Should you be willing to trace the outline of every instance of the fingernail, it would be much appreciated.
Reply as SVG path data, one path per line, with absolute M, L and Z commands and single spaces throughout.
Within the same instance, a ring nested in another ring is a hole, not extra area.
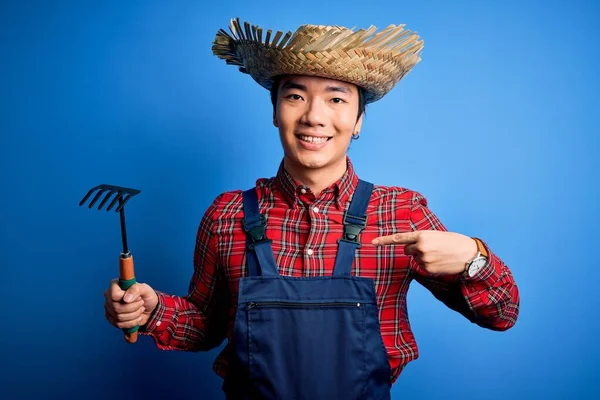
M 125 295 L 124 300 L 125 302 L 129 302 L 133 299 L 133 295 L 129 293 Z

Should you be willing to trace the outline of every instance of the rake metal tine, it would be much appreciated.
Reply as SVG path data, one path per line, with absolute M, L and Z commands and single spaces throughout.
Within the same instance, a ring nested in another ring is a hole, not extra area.
M 79 205 L 80 206 L 82 206 L 87 200 L 93 192 L 97 189 L 98 189 L 98 186 L 89 190 L 87 193 L 80 202 Z
M 100 190 L 93 199 L 89 205 L 89 208 L 92 208 L 102 194 L 107 189 L 100 189 Z
M 120 211 L 131 198 L 134 195 L 130 194 L 127 194 L 120 205 L 115 211 L 117 212 Z
M 110 211 L 114 206 L 122 195 L 122 192 L 118 191 L 116 196 L 115 197 L 112 201 L 107 208 L 107 211 Z
M 90 189 L 80 202 L 80 206 L 84 205 L 95 191 L 98 191 L 89 204 L 89 208 L 91 209 L 105 192 L 106 194 L 96 209 L 101 210 L 111 198 L 111 196 L 116 195 L 107 208 L 107 211 L 111 211 L 120 199 L 120 203 L 118 207 L 115 211 L 117 212 L 121 211 L 127 202 L 134 196 L 141 192 L 137 189 L 128 188 L 112 185 L 102 184 Z
M 115 192 L 112 190 L 110 190 L 99 205 L 98 208 L 98 210 L 100 210 L 108 200 Z

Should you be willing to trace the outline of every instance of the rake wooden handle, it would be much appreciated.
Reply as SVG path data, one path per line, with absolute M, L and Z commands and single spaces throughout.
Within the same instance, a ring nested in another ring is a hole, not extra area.
M 120 259 L 120 266 L 119 285 L 121 289 L 125 291 L 134 284 L 136 283 L 134 268 L 133 257 L 130 252 L 127 254 L 121 254 Z M 137 324 L 135 327 L 127 329 L 123 329 L 125 340 L 129 343 L 135 343 L 137 339 L 139 327 Z

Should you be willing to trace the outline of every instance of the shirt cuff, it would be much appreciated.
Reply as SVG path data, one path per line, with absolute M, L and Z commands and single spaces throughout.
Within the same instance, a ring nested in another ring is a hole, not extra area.
M 140 331 L 141 334 L 152 335 L 160 335 L 165 331 L 173 320 L 176 314 L 175 304 L 171 298 L 162 292 L 156 291 L 158 298 L 158 302 L 156 307 L 144 327 Z

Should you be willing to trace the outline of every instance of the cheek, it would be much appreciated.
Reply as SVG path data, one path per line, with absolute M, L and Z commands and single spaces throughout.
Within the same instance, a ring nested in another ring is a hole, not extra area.
M 356 118 L 356 114 L 351 112 L 345 112 L 340 114 L 336 120 L 336 126 L 338 131 L 343 134 L 352 134 L 354 131 L 357 122 Z
M 280 107 L 278 111 L 278 125 L 282 133 L 286 133 L 286 131 L 293 130 L 296 123 L 296 116 L 294 112 L 287 107 Z

